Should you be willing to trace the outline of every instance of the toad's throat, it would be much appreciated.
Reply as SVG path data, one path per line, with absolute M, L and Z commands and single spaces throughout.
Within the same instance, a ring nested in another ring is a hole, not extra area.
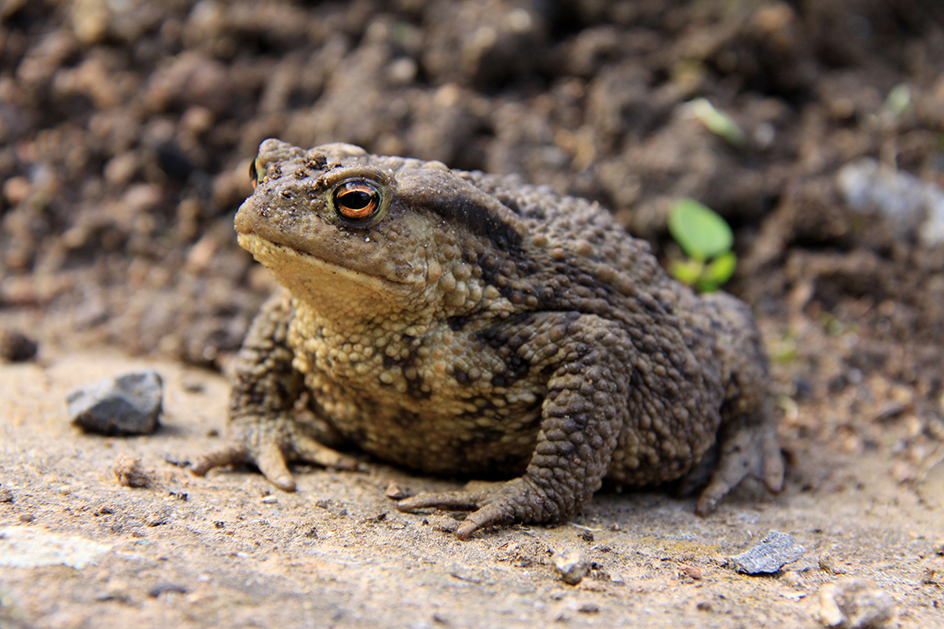
M 307 293 L 313 298 L 323 297 L 326 284 L 334 285 L 334 289 L 340 289 L 345 285 L 355 285 L 365 292 L 384 295 L 402 292 L 406 284 L 343 266 L 286 245 L 278 244 L 253 233 L 238 233 L 238 244 L 251 253 L 255 259 L 271 271 L 277 280 L 299 296 Z

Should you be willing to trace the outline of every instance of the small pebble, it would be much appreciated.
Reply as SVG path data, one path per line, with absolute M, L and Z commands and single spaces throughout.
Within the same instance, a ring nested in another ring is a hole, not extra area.
M 24 362 L 30 360 L 35 357 L 38 349 L 38 343 L 20 332 L 15 330 L 0 330 L 0 357 L 9 362 Z
M 95 595 L 94 600 L 97 602 L 116 601 L 128 604 L 132 604 L 132 597 L 126 592 L 110 588 L 105 592 L 101 592 Z
M 162 382 L 158 372 L 148 370 L 98 381 L 74 390 L 67 394 L 68 411 L 72 422 L 86 431 L 109 435 L 131 435 L 152 433 L 157 427 L 162 404 Z
M 166 513 L 162 511 L 156 511 L 146 515 L 144 523 L 149 527 L 155 527 L 165 525 L 168 521 L 168 517 Z
M 153 587 L 148 591 L 148 595 L 154 598 L 156 598 L 163 594 L 168 593 L 187 594 L 189 590 L 184 586 L 172 583 L 161 583 Z
M 142 488 L 147 487 L 151 484 L 151 480 L 148 474 L 143 468 L 139 459 L 136 459 L 126 454 L 119 454 L 113 467 L 113 471 L 120 485 L 133 488 Z
M 924 585 L 944 586 L 944 570 L 939 570 L 932 567 L 926 567 L 920 583 Z
M 679 564 L 678 569 L 678 574 L 680 578 L 688 578 L 696 581 L 703 579 L 703 574 L 699 568 L 686 564 Z
M 566 583 L 570 585 L 577 585 L 588 574 L 590 567 L 590 563 L 581 551 L 575 549 L 571 549 L 560 553 L 555 554 L 553 558 L 554 564 L 561 574 L 561 579 Z
M 913 405 L 895 401 L 891 401 L 885 403 L 876 415 L 873 421 L 878 422 L 882 422 L 896 419 L 905 413 L 913 409 Z
M 0 487 L 0 503 L 13 503 L 14 499 L 13 493 L 8 488 L 4 487 Z
M 182 382 L 182 386 L 185 391 L 189 393 L 204 393 L 206 388 L 205 383 L 201 381 L 193 379 L 186 379 Z
M 410 497 L 410 493 L 403 489 L 396 482 L 392 481 L 388 484 L 384 494 L 389 498 L 395 500 L 401 500 Z
M 786 571 L 780 579 L 780 582 L 784 585 L 801 591 L 806 589 L 806 582 L 797 572 L 790 570 L 792 571 Z
M 826 553 L 822 553 L 818 559 L 818 566 L 823 571 L 833 575 L 838 575 L 845 574 L 845 570 L 839 567 L 834 557 Z
M 897 607 L 893 597 L 873 583 L 864 579 L 845 579 L 837 582 L 825 584 L 819 591 L 816 615 L 822 625 L 834 629 L 881 629 L 894 626 L 897 619 Z
M 791 535 L 777 531 L 770 531 L 764 539 L 743 553 L 729 558 L 729 563 L 739 572 L 752 575 L 763 574 L 772 574 L 780 571 L 783 566 L 799 559 L 805 553 L 805 549 L 797 544 L 795 540 Z

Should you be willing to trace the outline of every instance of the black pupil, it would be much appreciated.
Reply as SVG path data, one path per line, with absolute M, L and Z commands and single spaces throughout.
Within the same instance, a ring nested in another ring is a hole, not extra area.
M 374 195 L 366 191 L 354 190 L 352 191 L 346 191 L 341 194 L 339 199 L 345 207 L 354 210 L 359 210 L 364 208 L 371 204 Z

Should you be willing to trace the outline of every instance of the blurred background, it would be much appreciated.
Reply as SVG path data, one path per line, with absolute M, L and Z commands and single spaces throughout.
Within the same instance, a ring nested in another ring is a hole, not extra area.
M 3 0 L 0 14 L 0 326 L 21 329 L 44 344 L 66 348 L 100 343 L 220 369 L 238 345 L 257 307 L 274 285 L 235 243 L 231 217 L 249 191 L 248 166 L 260 141 L 274 136 L 304 147 L 337 141 L 357 143 L 372 152 L 441 160 L 452 167 L 522 175 L 525 180 L 603 202 L 633 234 L 650 240 L 663 261 L 675 251 L 666 233 L 666 211 L 677 198 L 693 197 L 722 214 L 734 228 L 739 264 L 730 290 L 752 303 L 774 345 L 774 360 L 803 357 L 795 341 L 810 324 L 827 338 L 855 332 L 828 384 L 837 390 L 870 370 L 881 370 L 931 400 L 941 395 L 944 327 L 944 249 L 926 224 L 944 184 L 944 5 L 934 0 L 621 0 L 356 0 L 352 2 L 73 0 Z M 803 396 L 799 376 L 790 391 Z M 728 132 L 711 123 L 719 115 Z

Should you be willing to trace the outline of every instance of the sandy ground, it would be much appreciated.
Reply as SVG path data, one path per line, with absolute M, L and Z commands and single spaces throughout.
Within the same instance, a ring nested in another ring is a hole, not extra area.
M 693 515 L 693 502 L 658 493 L 599 494 L 573 522 L 559 527 L 519 527 L 481 534 L 461 543 L 448 531 L 449 514 L 400 514 L 384 492 L 391 481 L 411 491 L 457 487 L 458 483 L 412 475 L 367 459 L 363 474 L 299 468 L 297 494 L 280 493 L 252 471 L 221 471 L 204 478 L 193 477 L 182 465 L 201 451 L 218 444 L 225 427 L 226 381 L 216 373 L 104 351 L 43 355 L 38 363 L 0 365 L 0 478 L 7 501 L 0 503 L 0 627 L 533 627 L 542 626 L 821 627 L 821 586 L 861 577 L 893 597 L 899 617 L 886 626 L 944 627 L 944 557 L 938 554 L 944 519 L 944 464 L 930 468 L 918 484 L 896 483 L 891 456 L 883 448 L 844 457 L 815 444 L 791 457 L 815 461 L 816 488 L 804 488 L 795 464 L 785 493 L 775 498 L 748 483 L 705 519 Z M 111 438 L 81 434 L 68 423 L 63 396 L 73 385 L 146 367 L 160 371 L 166 389 L 162 429 L 149 437 Z M 773 529 L 792 534 L 806 550 L 803 557 L 774 576 L 742 576 L 726 565 L 728 556 L 742 552 Z M 553 556 L 575 550 L 591 562 L 591 573 L 574 587 L 563 582 Z M 145 489 L 120 486 L 113 469 L 125 456 L 139 459 L 152 484 Z M 60 549 L 51 566 L 22 567 L 41 560 L 39 549 Z M 14 554 L 25 546 L 32 551 L 25 559 Z

